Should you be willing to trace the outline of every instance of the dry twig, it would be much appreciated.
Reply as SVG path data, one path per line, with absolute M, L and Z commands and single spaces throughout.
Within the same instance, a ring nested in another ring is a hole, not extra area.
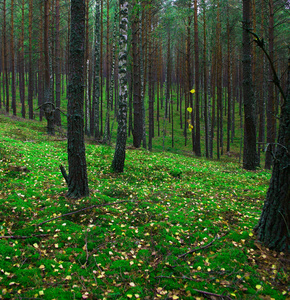
M 40 226 L 44 224 L 52 221 L 63 217 L 66 216 L 72 215 L 80 212 L 94 208 L 106 206 L 112 206 L 110 205 L 120 204 L 120 203 L 132 201 L 133 200 L 122 200 L 124 201 L 112 202 L 114 203 L 109 203 L 94 205 L 72 212 L 61 215 L 48 220 L 47 220 L 35 225 L 36 226 Z

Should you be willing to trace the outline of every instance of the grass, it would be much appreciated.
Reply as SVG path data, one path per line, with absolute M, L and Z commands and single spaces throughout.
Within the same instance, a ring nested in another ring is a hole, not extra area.
M 112 173 L 110 168 L 115 148 L 91 143 L 86 144 L 90 196 L 76 201 L 65 198 L 67 187 L 59 169 L 60 164 L 67 165 L 66 142 L 61 136 L 47 137 L 43 123 L 21 120 L 0 115 L 0 200 L 1 205 L 0 220 L 0 299 L 206 299 L 207 293 L 222 295 L 235 299 L 289 299 L 289 258 L 283 253 L 275 253 L 265 248 L 255 240 L 252 230 L 258 221 L 270 178 L 270 172 L 262 169 L 254 172 L 247 172 L 234 162 L 220 162 L 170 153 L 128 149 L 126 158 L 125 173 L 117 175 Z M 71 215 L 64 215 L 90 206 L 96 206 Z M 41 222 L 54 219 L 39 226 Z

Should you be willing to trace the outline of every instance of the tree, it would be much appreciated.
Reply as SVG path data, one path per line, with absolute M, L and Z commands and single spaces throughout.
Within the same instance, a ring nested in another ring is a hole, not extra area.
M 256 124 L 254 111 L 255 109 L 255 103 L 254 98 L 252 78 L 251 59 L 251 42 L 250 35 L 249 31 L 251 22 L 250 21 L 250 0 L 243 0 L 243 82 L 244 116 L 244 127 L 245 131 L 244 135 L 244 146 L 243 167 L 248 170 L 255 170 L 258 164 L 258 161 L 256 149 Z
M 280 123 L 279 130 L 278 141 L 274 157 L 273 159 L 274 163 L 270 184 L 261 216 L 258 224 L 255 229 L 258 239 L 268 247 L 278 251 L 290 252 L 290 188 L 289 190 L 290 182 L 290 57 L 288 63 L 288 72 L 287 93 L 282 104 L 281 109 Z
M 128 1 L 120 0 L 120 29 L 119 52 L 119 98 L 118 107 L 119 105 L 118 114 L 118 126 L 116 146 L 115 151 L 114 158 L 112 164 L 112 168 L 114 172 L 123 172 L 124 167 L 126 147 L 127 131 L 127 100 L 128 96 L 127 85 L 127 41 L 128 19 Z
M 139 3 L 136 2 L 136 0 L 133 0 L 133 9 L 132 32 L 132 45 L 133 67 L 133 95 L 134 117 L 133 142 L 134 147 L 138 148 L 141 146 L 143 131 L 143 121 L 142 108 L 141 95 L 141 91 L 140 64 L 139 66 L 140 60 L 140 56 L 139 58 L 140 52 L 138 46 L 140 26 L 139 19 Z
M 68 144 L 67 148 L 68 152 L 69 176 L 66 175 L 62 167 L 62 172 L 68 184 L 68 191 L 67 196 L 70 198 L 81 198 L 89 195 L 85 152 L 84 135 L 84 114 L 83 110 L 84 100 L 84 64 L 85 20 L 85 0 L 71 0 L 71 18 L 70 41 L 69 66 L 68 102 L 67 110 L 68 112 Z

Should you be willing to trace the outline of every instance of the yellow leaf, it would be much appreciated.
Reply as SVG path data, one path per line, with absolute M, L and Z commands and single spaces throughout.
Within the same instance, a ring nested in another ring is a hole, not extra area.
M 44 265 L 40 265 L 39 269 L 45 269 L 45 266 Z
M 36 243 L 35 243 L 32 245 L 36 248 L 38 248 L 38 244 Z
M 190 107 L 188 107 L 187 110 L 188 112 L 192 112 L 192 108 Z
M 262 289 L 262 286 L 260 285 L 256 285 L 256 289 L 258 290 Z
M 65 278 L 65 280 L 71 280 L 73 278 L 69 275 L 68 274 Z
M 39 295 L 44 295 L 44 291 L 40 290 L 42 291 L 39 291 Z
M 172 299 L 177 300 L 175 299 L 179 299 L 179 297 L 175 295 L 174 296 L 173 294 Z
M 141 296 L 139 294 L 135 294 L 135 297 L 138 298 Z
M 129 284 L 131 287 L 135 287 L 135 283 L 134 282 L 130 282 Z
M 7 289 L 3 289 L 2 292 L 3 296 L 4 295 L 7 293 Z
M 189 93 L 193 93 L 191 94 L 195 93 L 195 89 L 193 89 L 189 91 L 191 92 Z
M 132 294 L 127 294 L 128 299 L 129 298 L 132 298 Z
M 253 235 L 253 233 L 249 233 L 249 236 L 252 237 Z

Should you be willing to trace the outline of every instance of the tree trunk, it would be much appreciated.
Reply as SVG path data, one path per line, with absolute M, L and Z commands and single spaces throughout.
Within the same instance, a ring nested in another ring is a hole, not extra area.
M 278 141 L 274 158 L 274 164 L 270 183 L 262 213 L 260 218 L 259 223 L 255 229 L 258 239 L 269 248 L 281 252 L 281 251 L 290 253 L 290 204 L 290 188 L 289 190 L 290 182 L 290 57 L 288 63 L 288 78 L 286 99 L 281 108 L 281 114 Z
M 252 76 L 251 61 L 251 40 L 249 30 L 251 25 L 250 18 L 250 0 L 243 0 L 243 89 L 244 111 L 244 147 L 243 164 L 243 168 L 247 170 L 255 170 L 258 165 L 258 162 L 256 148 L 256 133 L 255 110 L 255 102 L 253 90 Z
M 118 173 L 123 172 L 125 159 L 126 150 L 127 128 L 127 100 L 128 96 L 127 85 L 127 42 L 128 20 L 128 1 L 120 0 L 120 29 L 119 52 L 119 100 L 118 107 L 119 105 L 118 116 L 118 126 L 116 146 L 115 151 L 114 158 L 112 163 L 112 167 L 113 171 Z
M 196 123 L 195 130 L 195 144 L 194 151 L 197 156 L 201 156 L 200 134 L 200 118 L 199 89 L 200 91 L 199 82 L 199 54 L 198 33 L 198 7 L 197 0 L 194 0 L 194 39 L 195 61 L 195 115 L 196 115 L 195 119 Z
M 269 74 L 268 93 L 268 97 L 266 113 L 267 117 L 267 138 L 266 138 L 268 146 L 267 148 L 265 160 L 265 168 L 270 169 L 273 163 L 272 159 L 272 155 L 275 149 L 274 145 L 275 141 L 275 119 L 274 96 L 274 84 L 270 81 L 272 81 L 273 75 L 272 71 L 269 65 Z M 274 61 L 274 5 L 273 0 L 269 0 L 269 32 L 268 30 L 269 35 L 269 55 L 272 61 Z
M 96 10 L 95 21 L 95 58 L 94 65 L 95 63 L 94 72 L 93 95 L 94 95 L 93 99 L 94 103 L 94 136 L 97 141 L 100 140 L 100 128 L 99 124 L 100 118 L 100 112 L 99 108 L 100 104 L 100 0 L 96 0 L 96 7 L 95 12 Z
M 84 114 L 83 110 L 84 100 L 84 63 L 85 11 L 85 0 L 71 0 L 71 19 L 70 42 L 69 71 L 68 100 L 68 104 L 67 108 L 68 114 L 68 161 L 69 165 L 68 188 L 67 196 L 70 198 L 80 198 L 89 195 L 86 163 L 84 137 Z
M 11 87 L 12 93 L 12 105 L 13 115 L 16 116 L 16 91 L 15 72 L 15 60 L 14 41 L 14 0 L 11 0 L 11 63 L 12 81 Z
M 32 0 L 29 0 L 29 75 L 28 94 L 28 99 L 29 115 L 29 119 L 33 119 L 33 76 L 32 57 L 32 14 L 33 4 Z
M 20 71 L 19 78 L 19 88 L 21 104 L 21 114 L 24 119 L 25 117 L 26 112 L 25 109 L 25 87 L 24 68 L 24 17 L 25 7 L 24 9 L 25 4 L 25 0 L 22 0 L 21 13 L 21 26 L 20 45 L 20 60 L 19 73 Z
M 140 56 L 139 58 L 140 53 L 138 45 L 139 37 L 139 10 L 136 0 L 134 0 L 132 6 L 133 6 L 132 35 L 132 44 L 133 66 L 133 100 L 134 116 L 133 139 L 133 146 L 140 149 L 143 135 L 143 117 L 142 113 L 141 92 L 141 87 L 140 83 L 141 79 L 140 74 Z
M 55 68 L 56 94 L 56 107 L 60 108 L 61 101 L 60 103 L 61 86 L 60 69 L 61 68 L 60 51 L 60 5 L 59 0 L 56 0 L 55 7 L 55 15 L 56 13 L 55 22 L 55 42 L 56 46 L 55 51 L 55 55 L 56 63 Z M 58 109 L 55 112 L 55 123 L 57 126 L 61 126 L 61 119 L 60 110 Z

